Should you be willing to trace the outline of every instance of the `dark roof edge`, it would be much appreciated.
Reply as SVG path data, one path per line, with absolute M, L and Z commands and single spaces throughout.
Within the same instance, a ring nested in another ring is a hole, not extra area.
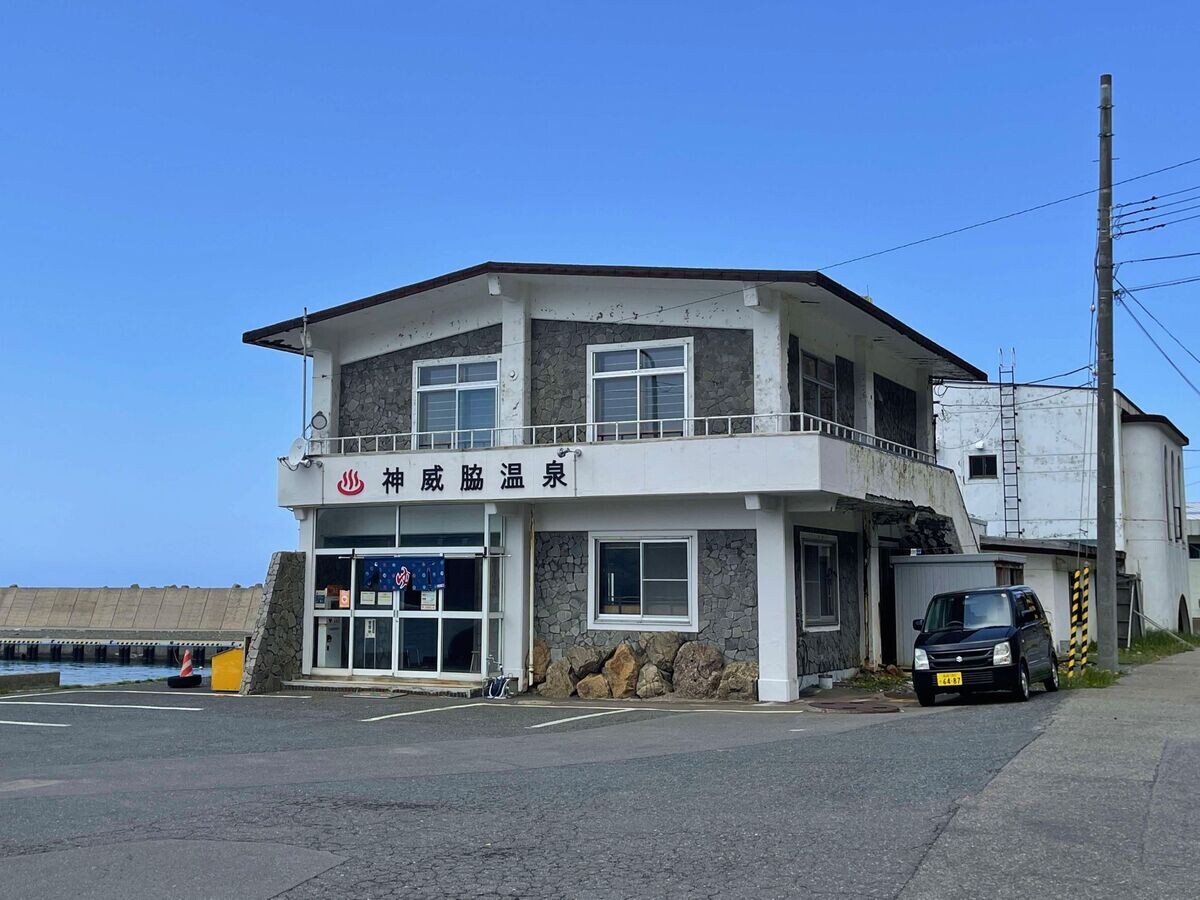
M 772 283 L 804 283 L 821 288 L 863 311 L 932 352 L 961 368 L 976 380 L 987 380 L 987 374 L 843 285 L 820 272 L 806 270 L 738 269 L 527 263 L 490 261 L 308 314 L 310 325 L 486 274 L 591 276 L 596 277 L 659 278 L 687 280 L 706 280 Z M 269 337 L 303 326 L 303 319 L 298 317 L 245 332 L 242 342 L 279 349 L 289 349 Z
M 1159 425 L 1173 434 L 1183 446 L 1187 446 L 1190 442 L 1188 438 L 1168 417 L 1157 414 L 1134 414 L 1121 412 L 1121 423 L 1142 423 Z

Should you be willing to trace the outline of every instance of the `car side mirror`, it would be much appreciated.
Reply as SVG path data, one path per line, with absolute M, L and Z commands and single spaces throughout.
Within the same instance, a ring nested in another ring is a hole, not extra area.
M 924 618 L 917 618 L 912 621 L 913 629 L 919 632 L 923 631 L 924 622 Z

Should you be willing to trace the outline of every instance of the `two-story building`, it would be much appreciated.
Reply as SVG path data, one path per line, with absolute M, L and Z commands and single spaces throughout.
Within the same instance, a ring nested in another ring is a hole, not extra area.
M 1096 526 L 1096 389 L 1084 386 L 974 382 L 937 387 L 938 460 L 956 472 L 969 513 L 987 523 L 983 546 L 1026 554 L 1025 581 L 1036 587 L 1051 617 L 1057 641 L 1069 640 L 1072 571 L 1094 564 Z M 1188 630 L 1197 608 L 1188 583 L 1184 452 L 1189 440 L 1166 416 L 1146 413 L 1123 393 L 1115 390 L 1114 447 L 1116 535 L 1119 568 L 1137 582 L 1143 611 L 1158 627 Z
M 534 641 L 543 640 L 557 658 L 575 645 L 607 646 L 654 631 L 674 631 L 718 647 L 727 659 L 758 663 L 761 699 L 788 700 L 820 673 L 845 673 L 880 655 L 883 552 L 975 550 L 975 540 L 954 473 L 935 464 L 931 382 L 982 378 L 984 373 L 855 293 L 818 272 L 486 263 L 248 332 L 245 342 L 312 357 L 311 421 L 303 456 L 279 462 L 279 504 L 294 511 L 307 559 L 304 674 L 476 682 L 500 671 L 530 685 Z

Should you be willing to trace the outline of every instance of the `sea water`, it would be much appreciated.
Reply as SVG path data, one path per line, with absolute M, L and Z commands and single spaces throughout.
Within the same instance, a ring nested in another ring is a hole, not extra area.
M 0 675 L 57 671 L 61 673 L 60 684 L 64 686 L 85 686 L 127 681 L 148 681 L 163 680 L 169 676 L 179 674 L 179 665 L 168 665 L 161 663 L 145 663 L 138 661 L 123 663 L 112 661 L 101 662 L 83 661 L 72 661 L 65 658 L 60 661 L 41 659 L 34 661 L 0 659 Z M 194 671 L 201 674 L 201 669 L 197 666 Z

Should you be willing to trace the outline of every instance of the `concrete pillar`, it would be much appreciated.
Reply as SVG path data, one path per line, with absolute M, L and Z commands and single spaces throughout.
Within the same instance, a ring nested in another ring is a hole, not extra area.
M 497 443 L 506 447 L 531 442 L 521 430 L 526 425 L 548 424 L 532 422 L 529 418 L 530 383 L 529 378 L 531 336 L 530 298 L 527 290 L 506 280 L 497 279 L 488 287 L 499 300 L 501 308 L 502 342 L 500 370 L 498 425 L 501 430 Z
M 870 341 L 864 336 L 856 336 L 854 340 L 854 373 L 855 407 L 854 428 L 871 435 L 876 434 L 874 391 L 874 371 Z
M 932 387 L 930 380 L 931 376 L 929 368 L 917 368 L 917 449 L 925 450 L 931 453 L 936 453 L 935 438 L 935 432 Z
M 752 319 L 754 386 L 754 414 L 759 415 L 779 416 L 779 419 L 760 419 L 755 422 L 755 431 L 777 432 L 787 430 L 787 414 L 791 404 L 788 391 L 787 374 L 787 344 L 789 328 L 786 305 L 777 293 L 761 287 L 745 287 L 743 293 L 744 304 L 756 312 Z
M 764 701 L 790 701 L 798 698 L 797 659 L 797 626 L 793 542 L 793 531 L 783 504 L 779 498 L 763 497 L 757 504 L 756 521 L 759 652 L 759 698 Z
M 503 675 L 518 678 L 520 691 L 528 689 L 529 634 L 530 620 L 529 616 L 530 550 L 531 507 L 527 504 L 498 505 L 497 510 L 505 517 L 505 554 L 502 558 L 502 617 L 501 635 Z
M 313 509 L 305 509 L 301 512 L 297 511 L 297 516 L 304 515 L 298 521 L 298 550 L 305 554 L 303 581 L 304 597 L 301 605 L 303 615 L 301 665 L 300 670 L 303 675 L 311 674 L 314 653 L 315 579 L 315 549 L 316 519 L 317 511 Z M 349 627 L 348 619 L 344 624 Z
M 324 413 L 328 425 L 323 429 L 314 429 L 311 437 L 314 442 L 339 436 L 338 426 L 340 403 L 340 363 L 333 351 L 314 348 L 312 352 L 312 388 L 311 415 L 315 416 L 317 412 Z
M 864 516 L 863 541 L 863 550 L 866 560 L 864 584 L 864 620 L 866 624 L 865 633 L 865 657 L 868 663 L 877 666 L 882 662 L 882 638 L 879 611 L 881 576 L 879 552 L 878 530 L 872 514 L 867 512 Z

